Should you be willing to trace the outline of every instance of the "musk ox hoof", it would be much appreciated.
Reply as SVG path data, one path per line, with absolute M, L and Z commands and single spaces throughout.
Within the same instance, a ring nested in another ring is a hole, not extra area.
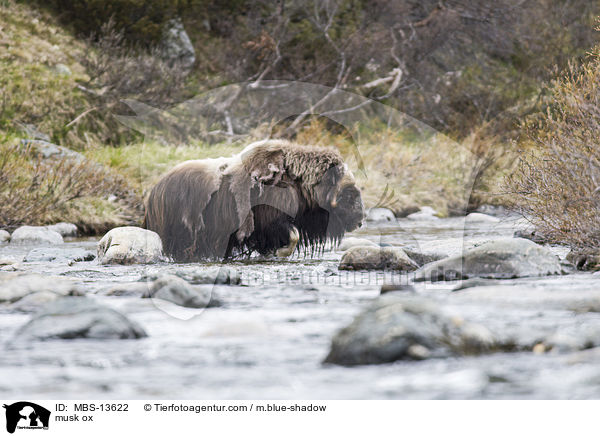
M 289 234 L 289 244 L 276 250 L 276 257 L 288 257 L 293 254 L 298 244 L 300 237 L 298 230 L 293 226 Z
M 110 230 L 99 242 L 97 248 L 99 264 L 143 264 L 154 263 L 166 260 L 163 252 L 161 239 L 157 233 L 137 227 L 121 227 Z

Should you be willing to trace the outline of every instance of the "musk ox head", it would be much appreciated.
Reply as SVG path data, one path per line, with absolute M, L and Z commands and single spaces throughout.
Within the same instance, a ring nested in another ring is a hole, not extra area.
M 284 141 L 269 140 L 251 144 L 240 153 L 230 158 L 208 159 L 184 162 L 165 175 L 151 191 L 147 201 L 145 226 L 161 235 L 166 252 L 176 260 L 187 261 L 209 258 L 231 258 L 256 251 L 262 254 L 292 252 L 297 242 L 300 248 L 321 249 L 327 241 L 337 242 L 345 232 L 355 230 L 361 223 L 365 214 L 361 196 L 351 173 L 336 150 L 321 147 L 301 146 Z

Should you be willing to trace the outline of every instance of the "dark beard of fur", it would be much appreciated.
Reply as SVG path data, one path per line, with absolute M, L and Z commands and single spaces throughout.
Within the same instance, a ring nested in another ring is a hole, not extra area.
M 318 206 L 311 207 L 304 197 L 300 197 L 300 209 L 294 218 L 275 208 L 267 205 L 258 205 L 252 208 L 255 228 L 251 235 L 240 243 L 235 239 L 235 235 L 230 235 L 226 259 L 236 259 L 250 256 L 253 251 L 265 255 L 272 254 L 277 249 L 288 245 L 290 232 L 293 226 L 297 229 L 300 237 L 295 253 L 312 257 L 321 256 L 329 242 L 332 247 L 338 245 L 344 234 L 344 227 L 339 217 Z

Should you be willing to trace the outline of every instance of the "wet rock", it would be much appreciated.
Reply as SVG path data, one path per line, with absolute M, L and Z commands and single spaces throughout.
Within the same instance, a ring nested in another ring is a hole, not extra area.
M 111 296 L 136 296 L 140 297 L 147 293 L 149 289 L 149 284 L 140 282 L 130 282 L 126 283 L 120 283 L 100 292 L 104 295 Z
M 213 286 L 193 286 L 189 284 L 181 278 L 171 275 L 164 275 L 153 282 L 149 284 L 148 291 L 144 293 L 143 298 L 159 298 L 176 304 L 184 307 L 195 308 L 204 308 L 210 305 L 217 305 L 217 301 L 211 301 Z
M 163 254 L 161 238 L 155 232 L 137 227 L 119 227 L 111 230 L 99 241 L 97 246 L 98 260 L 100 264 L 147 264 L 160 262 L 166 260 Z
M 420 267 L 426 264 L 442 259 L 447 256 L 442 254 L 432 253 L 423 253 L 415 249 L 411 249 L 409 248 L 403 247 L 404 252 L 408 255 L 408 257 L 416 263 Z
M 29 295 L 40 292 L 49 292 L 60 296 L 77 295 L 81 295 L 79 288 L 73 281 L 60 277 L 53 277 L 45 275 L 4 273 L 0 277 L 0 303 L 13 303 Z
M 60 222 L 52 225 L 45 226 L 45 227 L 58 233 L 63 237 L 78 237 L 78 229 L 76 225 L 71 223 Z
M 228 285 L 239 285 L 241 282 L 241 277 L 238 271 L 232 268 L 223 266 L 224 267 L 216 267 L 205 269 L 199 268 L 191 270 L 176 270 L 174 274 L 192 284 L 197 285 L 205 284 Z
M 11 310 L 22 312 L 36 312 L 42 307 L 50 302 L 58 299 L 64 296 L 55 292 L 44 290 L 45 291 L 35 292 L 27 295 L 17 301 L 9 306 Z M 81 295 L 77 293 L 71 295 Z
M 452 291 L 456 291 L 463 290 L 476 287 L 489 286 L 496 285 L 502 282 L 499 280 L 493 279 L 475 278 L 462 281 L 461 283 L 453 288 Z
M 356 365 L 388 363 L 398 360 L 419 360 L 434 357 L 444 357 L 454 355 L 479 354 L 492 351 L 500 346 L 489 330 L 481 325 L 467 323 L 460 318 L 448 315 L 431 301 L 422 298 L 392 293 L 379 298 L 355 318 L 350 325 L 338 332 L 333 339 L 330 351 L 324 362 L 349 366 Z
M 28 262 L 74 262 L 91 261 L 96 258 L 96 254 L 91 251 L 80 248 L 63 248 L 45 247 L 43 248 L 37 248 L 30 251 L 25 257 L 23 261 Z
M 568 253 L 566 259 L 577 269 L 583 271 L 600 271 L 600 249 L 588 248 L 589 249 L 573 250 Z
M 406 217 L 406 219 L 415 220 L 438 220 L 437 213 L 433 208 L 426 206 L 421 208 L 419 212 L 417 212 L 410 214 Z
M 35 226 L 23 226 L 16 229 L 11 236 L 11 244 L 20 245 L 58 245 L 64 243 L 62 236 L 58 233 L 45 227 Z
M 191 68 L 195 62 L 195 50 L 187 33 L 184 28 L 182 20 L 178 18 L 172 20 L 169 22 L 162 42 L 163 54 L 164 58 L 172 62 L 178 62 L 185 68 Z
M 528 229 L 516 230 L 513 235 L 516 238 L 528 239 L 538 244 L 545 244 L 549 242 L 549 239 L 537 230 L 533 228 Z
M 137 323 L 131 321 L 121 313 L 98 303 L 86 297 L 63 297 L 46 305 L 37 313 L 33 316 L 31 320 L 17 331 L 14 339 L 18 341 L 85 338 L 94 339 L 134 339 L 148 336 Z
M 0 230 L 0 243 L 10 242 L 10 234 L 8 231 L 4 230 Z
M 349 238 L 344 238 L 338 248 L 338 251 L 345 251 L 349 249 L 355 247 L 360 246 L 379 247 L 376 243 L 364 238 L 348 237 Z
M 411 285 L 403 284 L 399 284 L 385 283 L 381 286 L 380 293 L 382 295 L 391 292 L 407 292 L 411 293 L 415 292 L 415 288 Z
M 395 222 L 396 218 L 394 214 L 390 209 L 384 208 L 373 208 L 367 211 L 366 221 L 375 222 Z
M 445 238 L 445 239 L 426 241 L 422 241 L 415 249 L 411 249 L 411 252 L 416 252 L 423 256 L 423 260 L 429 260 L 433 258 L 438 258 L 433 261 L 442 259 L 447 257 L 461 254 L 466 250 L 486 243 L 492 240 L 489 238 L 473 238 L 469 239 L 461 238 Z
M 492 224 L 493 223 L 499 223 L 500 219 L 496 217 L 489 215 L 481 213 L 474 212 L 469 214 L 465 217 L 466 223 L 466 224 L 473 223 L 488 223 Z
M 351 248 L 344 253 L 340 262 L 339 269 L 344 270 L 385 270 L 412 271 L 418 268 L 417 264 L 407 256 L 405 252 L 399 247 L 369 247 L 359 246 Z
M 431 263 L 423 267 L 416 273 L 415 280 L 420 281 L 432 280 L 431 281 L 466 279 L 474 277 L 501 279 L 559 274 L 562 272 L 559 260 L 550 250 L 525 239 L 505 238 L 488 242 L 477 247 L 466 250 L 462 255 L 457 255 Z

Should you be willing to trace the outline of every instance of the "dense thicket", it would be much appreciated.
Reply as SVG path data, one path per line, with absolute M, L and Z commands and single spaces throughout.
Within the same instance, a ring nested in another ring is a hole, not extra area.
M 593 28 L 595 16 L 600 15 L 600 3 L 583 0 L 484 0 L 476 2 L 461 0 L 279 0 L 47 0 L 78 32 L 94 33 L 111 17 L 129 40 L 145 44 L 159 39 L 165 22 L 177 14 L 181 15 L 198 53 L 196 70 L 207 87 L 238 81 L 265 79 L 300 80 L 348 89 L 388 103 L 445 132 L 466 134 L 475 126 L 494 119 L 498 131 L 505 132 L 519 116 L 532 110 L 540 95 L 541 83 L 551 77 L 547 71 L 556 64 L 563 69 L 568 59 L 582 55 L 598 40 Z
M 508 179 L 510 191 L 508 197 L 523 214 L 529 217 L 543 235 L 553 241 L 568 244 L 575 247 L 600 247 L 600 149 L 598 141 L 600 134 L 600 47 L 596 47 L 588 63 L 580 67 L 572 66 L 564 77 L 555 83 L 551 90 L 551 103 L 544 115 L 533 118 L 527 127 L 536 146 L 531 153 L 523 156 L 518 171 Z

